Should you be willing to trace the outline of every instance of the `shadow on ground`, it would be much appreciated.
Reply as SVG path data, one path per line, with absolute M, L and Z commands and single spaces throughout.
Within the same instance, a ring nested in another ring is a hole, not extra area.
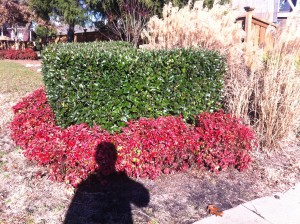
M 131 179 L 123 172 L 116 172 L 114 169 L 115 162 L 117 157 L 117 153 L 114 145 L 110 143 L 104 142 L 97 147 L 96 160 L 101 167 L 105 167 L 108 173 L 113 173 L 108 176 L 104 176 L 103 174 L 95 174 L 91 175 L 83 182 L 79 186 L 74 196 L 66 215 L 64 222 L 66 224 L 90 224 L 94 223 L 101 224 L 108 223 L 129 224 L 133 223 L 131 208 L 131 203 L 137 207 L 144 207 L 148 205 L 150 199 L 148 190 L 141 184 Z

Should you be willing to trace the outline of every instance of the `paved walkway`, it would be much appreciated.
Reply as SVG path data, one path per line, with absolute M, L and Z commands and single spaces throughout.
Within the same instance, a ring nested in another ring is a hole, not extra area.
M 254 200 L 243 204 L 231 209 L 224 211 L 223 217 L 211 216 L 202 220 L 196 222 L 193 224 L 300 224 L 300 183 L 288 191 L 284 193 L 279 193 L 271 197 L 265 197 Z

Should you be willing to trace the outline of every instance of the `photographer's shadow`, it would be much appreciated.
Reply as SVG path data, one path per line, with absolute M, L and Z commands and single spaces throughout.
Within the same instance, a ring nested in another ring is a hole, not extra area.
M 131 179 L 124 173 L 115 171 L 115 164 L 117 157 L 117 152 L 115 146 L 111 143 L 103 142 L 97 147 L 96 160 L 100 168 L 106 172 L 103 173 L 113 173 L 109 175 L 99 174 L 99 172 L 90 176 L 80 184 L 74 196 L 66 215 L 64 223 L 67 224 L 101 224 L 123 224 L 129 224 L 133 223 L 131 211 L 131 203 L 138 207 L 146 207 L 148 204 L 150 199 L 148 190 L 141 184 Z

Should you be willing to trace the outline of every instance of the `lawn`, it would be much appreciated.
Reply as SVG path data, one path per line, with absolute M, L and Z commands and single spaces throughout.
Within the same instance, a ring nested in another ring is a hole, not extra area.
M 34 70 L 27 68 L 20 64 L 14 62 L 4 61 L 0 60 L 0 130 L 2 130 L 6 124 L 11 119 L 13 115 L 11 107 L 19 101 L 19 99 L 32 91 L 43 85 L 42 78 L 41 74 Z
M 34 71 L 14 62 L 0 61 L 0 94 L 16 94 L 20 95 L 20 96 L 28 93 L 42 85 L 43 85 L 42 81 L 42 77 L 40 73 Z

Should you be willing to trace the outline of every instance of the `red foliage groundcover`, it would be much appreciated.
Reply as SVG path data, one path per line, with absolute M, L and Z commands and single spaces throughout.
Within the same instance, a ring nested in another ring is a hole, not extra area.
M 54 179 L 66 182 L 76 186 L 90 174 L 96 171 L 103 175 L 107 175 L 115 171 L 123 171 L 130 177 L 148 177 L 154 179 L 163 173 L 168 174 L 194 167 L 200 168 L 205 167 L 211 171 L 216 172 L 232 167 L 242 170 L 246 169 L 251 161 L 249 153 L 255 145 L 254 133 L 247 127 L 242 124 L 240 120 L 222 112 L 206 113 L 197 116 L 198 123 L 194 126 L 186 125 L 182 118 L 174 116 L 160 117 L 156 119 L 150 118 L 142 118 L 136 121 L 129 121 L 120 133 L 111 134 L 97 126 L 91 127 L 85 124 L 73 125 L 65 129 L 56 126 L 53 112 L 48 104 L 44 89 L 40 88 L 27 97 L 21 100 L 17 105 L 13 107 L 15 115 L 11 127 L 13 139 L 23 150 L 25 156 L 29 159 L 49 168 L 50 176 Z M 118 158 L 112 158 L 111 149 L 116 152 Z
M 15 50 L 11 49 L 7 50 L 0 50 L 0 59 L 4 59 L 21 60 L 37 60 L 38 58 L 37 54 L 36 53 L 33 49 L 29 48 L 28 48 L 24 50 Z

